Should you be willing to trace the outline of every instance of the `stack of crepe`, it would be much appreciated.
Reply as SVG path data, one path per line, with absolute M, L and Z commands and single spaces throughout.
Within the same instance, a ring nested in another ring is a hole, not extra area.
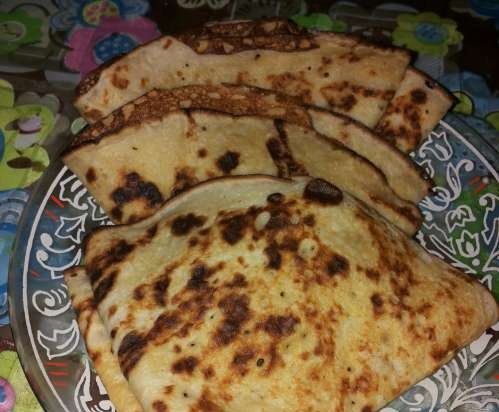
M 482 285 L 425 252 L 410 238 L 418 229 L 422 218 L 416 205 L 428 193 L 432 183 L 405 155 L 423 140 L 450 107 L 452 100 L 440 86 L 409 66 L 409 55 L 404 50 L 378 46 L 348 35 L 304 31 L 288 21 L 274 19 L 257 21 L 214 23 L 175 37 L 164 36 L 91 73 L 80 84 L 75 105 L 90 124 L 65 151 L 64 160 L 118 226 L 101 228 L 87 236 L 84 248 L 85 265 L 69 270 L 65 276 L 90 356 L 118 411 L 375 411 L 445 362 L 498 318 L 497 302 Z

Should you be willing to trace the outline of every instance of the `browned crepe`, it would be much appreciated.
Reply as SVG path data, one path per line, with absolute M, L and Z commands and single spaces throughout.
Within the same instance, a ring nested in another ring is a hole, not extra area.
M 370 127 L 375 126 L 399 86 L 409 61 L 409 54 L 402 49 L 381 47 L 354 36 L 331 33 L 310 33 L 294 27 L 289 21 L 281 26 L 278 21 L 247 23 L 242 30 L 233 25 L 216 25 L 217 29 L 203 29 L 176 37 L 166 36 L 140 47 L 109 65 L 89 74 L 80 84 L 75 105 L 88 121 L 94 122 L 106 116 L 123 104 L 130 101 L 155 88 L 169 89 L 186 85 L 232 83 L 254 86 L 274 90 L 299 97 L 306 103 L 332 109 L 347 115 Z M 244 36 L 227 36 L 222 27 L 227 27 L 226 32 L 240 33 Z
M 155 91 L 122 109 L 101 123 L 97 123 L 77 139 L 77 146 L 64 155 L 64 161 L 84 183 L 113 220 L 118 223 L 126 223 L 147 217 L 159 208 L 165 200 L 196 183 L 210 178 L 231 174 L 239 175 L 260 173 L 285 177 L 308 174 L 329 179 L 371 206 L 410 235 L 416 231 L 420 222 L 420 214 L 414 204 L 398 197 L 394 191 L 409 193 L 406 182 L 411 181 L 417 183 L 409 189 L 416 193 L 418 185 L 427 190 L 427 184 L 409 162 L 396 151 L 363 128 L 342 117 L 313 109 L 306 110 L 270 93 L 265 93 L 259 98 L 259 91 L 251 91 L 247 101 L 243 89 L 228 88 L 217 95 L 211 88 L 203 95 L 198 87 L 195 99 L 183 99 L 179 101 L 191 107 L 196 99 L 201 106 L 222 109 L 225 105 L 238 114 L 246 110 L 247 103 L 258 101 L 250 113 L 254 113 L 256 107 L 268 116 L 234 116 L 213 111 L 185 110 L 171 110 L 178 106 L 178 93 Z M 369 162 L 353 152 L 338 141 L 359 151 L 364 150 L 369 156 Z M 287 112 L 295 123 L 281 121 Z M 385 175 L 372 164 L 384 164 Z M 277 121 L 271 114 L 278 110 L 281 114 Z M 246 103 L 227 104 L 229 94 L 231 102 L 238 101 Z M 316 126 L 315 130 L 301 124 Z
M 377 130 L 384 138 L 404 152 L 408 152 L 416 148 L 421 141 L 429 134 L 451 106 L 454 100 L 453 96 L 432 79 L 412 67 L 408 67 L 396 94 L 392 99 L 386 111 L 378 123 Z M 299 27 L 290 21 L 276 18 L 253 21 L 217 22 L 208 24 L 199 29 L 193 30 L 187 33 L 183 33 L 181 37 L 191 44 L 200 39 L 208 39 L 256 36 L 292 35 L 305 34 L 306 30 Z
M 85 268 L 89 277 L 68 285 L 75 302 L 84 291 L 83 282 L 93 288 L 95 305 L 108 335 L 116 355 L 123 375 L 108 387 L 108 392 L 124 389 L 123 376 L 145 411 L 303 412 L 364 412 L 378 409 L 451 358 L 455 351 L 472 340 L 499 318 L 496 301 L 483 286 L 430 254 L 352 197 L 325 181 L 302 179 L 291 181 L 256 176 L 218 179 L 200 185 L 176 197 L 151 218 L 131 226 L 100 228 L 85 241 Z M 96 366 L 98 373 L 107 373 L 107 362 L 114 363 L 109 352 Z M 86 344 L 94 348 L 96 340 Z
M 433 79 L 410 67 L 406 72 L 404 78 L 397 91 L 375 129 L 378 134 L 403 152 L 409 152 L 413 150 L 424 140 L 454 103 L 454 97 L 441 87 Z
M 128 126 L 137 126 L 149 119 L 162 117 L 165 113 L 179 109 L 207 109 L 235 115 L 255 115 L 269 117 L 312 128 L 325 137 L 343 145 L 369 161 L 383 172 L 390 186 L 399 197 L 417 204 L 427 194 L 432 183 L 424 178 L 421 170 L 408 158 L 362 125 L 340 114 L 314 108 L 302 106 L 299 99 L 266 90 L 241 86 L 188 86 L 167 90 L 154 90 L 114 112 L 109 116 L 88 127 L 73 140 L 70 150 L 91 141 L 95 142 Z

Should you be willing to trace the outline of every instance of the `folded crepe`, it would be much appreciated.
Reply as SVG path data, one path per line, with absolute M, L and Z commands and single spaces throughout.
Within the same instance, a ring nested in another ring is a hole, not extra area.
M 187 85 L 232 83 L 271 89 L 298 97 L 306 103 L 332 109 L 347 115 L 370 127 L 375 126 L 398 88 L 410 59 L 409 53 L 402 49 L 378 46 L 359 37 L 335 33 L 309 32 L 298 28 L 290 22 L 268 21 L 211 25 L 212 29 L 204 28 L 175 37 L 165 36 L 140 47 L 110 64 L 99 68 L 85 77 L 78 87 L 75 105 L 82 115 L 90 122 L 94 122 L 110 114 L 113 110 L 155 88 L 167 89 Z
M 452 105 L 454 101 L 454 97 L 436 82 L 425 74 L 409 66 L 406 71 L 396 93 L 376 127 L 377 132 L 389 142 L 405 152 L 412 151 L 426 138 Z M 190 42 L 199 39 L 206 39 L 222 37 L 239 37 L 261 35 L 269 36 L 287 34 L 302 34 L 307 31 L 299 27 L 291 21 L 278 18 L 272 18 L 253 21 L 219 22 L 214 22 L 182 34 L 182 38 L 190 37 Z
M 109 116 L 84 129 L 71 143 L 70 150 L 87 143 L 96 142 L 103 137 L 117 132 L 127 126 L 137 126 L 148 120 L 161 117 L 167 112 L 182 109 L 208 109 L 235 115 L 255 115 L 269 117 L 312 128 L 325 137 L 343 145 L 366 159 L 382 171 L 394 192 L 403 199 L 418 203 L 427 195 L 431 186 L 431 181 L 424 177 L 423 171 L 408 158 L 361 124 L 340 114 L 312 107 L 304 107 L 300 100 L 283 94 L 262 89 L 243 86 L 224 85 L 222 86 L 187 86 L 166 90 L 154 90 L 116 110 Z
M 429 186 L 409 160 L 366 129 L 341 116 L 314 109 L 306 109 L 276 94 L 244 88 L 223 88 L 209 87 L 186 88 L 174 91 L 153 91 L 86 130 L 63 157 L 64 162 L 85 184 L 115 223 L 129 223 L 149 216 L 161 207 L 164 201 L 198 182 L 224 175 L 265 174 L 283 177 L 309 175 L 328 179 L 371 206 L 410 235 L 414 234 L 421 221 L 420 213 L 412 201 L 418 201 L 423 197 Z M 213 110 L 197 110 L 192 107 L 208 108 Z M 368 160 L 360 156 L 358 152 L 368 155 Z M 373 165 L 382 167 L 383 172 Z
M 141 51 L 141 56 L 132 56 L 122 61 L 123 65 L 113 63 L 100 67 L 83 79 L 77 90 L 76 106 L 89 122 L 94 122 L 110 113 L 122 104 L 149 91 L 155 87 L 172 88 L 187 84 L 208 84 L 224 82 L 236 82 L 280 91 L 300 97 L 304 102 L 328 108 L 347 114 L 371 127 L 375 126 L 381 135 L 405 152 L 412 150 L 436 125 L 453 103 L 453 97 L 432 79 L 409 66 L 404 73 L 408 57 L 403 58 L 400 50 L 390 49 L 394 54 L 387 62 L 391 68 L 379 64 L 379 59 L 369 55 L 386 54 L 387 50 L 354 36 L 335 35 L 331 41 L 343 44 L 334 46 L 334 53 L 321 57 L 314 53 L 313 58 L 300 54 L 300 45 L 320 34 L 301 28 L 291 21 L 277 18 L 252 21 L 214 22 L 180 34 L 178 40 L 194 48 L 201 45 L 201 54 L 236 54 L 235 61 L 241 63 L 245 59 L 238 55 L 258 47 L 287 53 L 284 59 L 291 68 L 271 59 L 264 63 L 274 67 L 260 68 L 256 62 L 250 61 L 251 70 L 241 69 L 242 76 L 235 76 L 234 67 L 225 75 L 226 65 L 218 66 L 222 57 L 212 55 L 213 59 L 201 58 L 194 70 L 189 63 L 172 75 L 172 68 L 159 68 L 164 78 L 156 78 L 152 81 L 145 75 L 133 86 L 133 90 L 127 90 L 131 79 L 141 74 L 141 68 L 137 67 L 134 73 L 128 74 L 128 64 L 158 52 L 156 45 Z M 383 89 L 386 95 L 375 101 L 371 99 L 382 91 L 373 89 L 368 86 L 377 67 L 383 71 L 395 70 L 387 81 L 393 89 Z M 320 57 L 321 61 L 318 70 L 330 76 L 332 72 L 336 73 L 327 86 L 319 73 L 318 77 L 310 64 L 306 68 L 308 73 L 304 74 L 303 63 L 291 63 L 289 54 L 297 53 L 296 58 L 313 62 Z M 101 72 L 110 73 L 113 66 L 116 70 L 111 79 L 100 81 Z M 217 75 L 197 72 L 208 62 L 207 70 L 215 70 Z M 338 63 L 330 69 L 324 65 L 334 57 Z M 370 52 L 360 51 L 359 44 L 373 47 Z M 396 91 L 386 110 L 386 97 Z M 345 56 L 349 56 L 348 67 L 343 67 Z M 353 75 L 343 80 L 346 70 Z M 276 63 L 282 72 L 275 75 Z M 262 76 L 266 75 L 269 70 L 273 73 L 265 80 Z M 373 110 L 372 104 L 378 104 L 378 110 Z M 156 76 L 158 67 L 152 67 Z M 257 53 L 255 57 L 261 58 L 261 53 Z M 401 70 L 404 74 L 400 83 Z M 227 64 L 234 64 L 231 59 Z M 248 68 L 248 61 L 243 66 Z
M 396 93 L 376 127 L 375 131 L 382 137 L 402 151 L 407 153 L 413 150 L 425 139 L 454 103 L 454 97 L 429 77 L 413 68 L 408 68 L 402 81 Z
M 102 378 L 113 402 L 119 403 L 111 391 L 131 391 L 145 411 L 289 412 L 294 411 L 375 411 L 450 359 L 459 348 L 468 343 L 499 318 L 496 301 L 484 286 L 427 252 L 363 204 L 324 180 L 302 178 L 291 181 L 264 176 L 219 178 L 196 186 L 173 199 L 152 217 L 133 225 L 100 228 L 87 237 L 84 249 L 86 277 L 80 270 L 78 283 L 67 276 L 69 290 L 77 307 L 92 286 L 96 322 L 108 332 L 99 337 L 102 351 L 95 366 L 99 374 L 105 374 L 119 364 L 122 374 L 114 380 Z M 89 349 L 99 344 L 84 334 Z

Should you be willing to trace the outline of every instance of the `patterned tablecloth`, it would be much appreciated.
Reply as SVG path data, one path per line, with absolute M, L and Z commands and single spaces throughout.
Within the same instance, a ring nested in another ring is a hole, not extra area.
M 481 280 L 499 297 L 499 206 L 499 184 L 497 178 L 497 150 L 499 146 L 499 4 L 495 1 L 478 0 L 430 1 L 408 1 L 386 4 L 376 1 L 343 2 L 291 0 L 176 0 L 172 1 L 118 0 L 4 0 L 0 2 L 0 412 L 15 392 L 15 412 L 42 410 L 23 374 L 10 332 L 7 305 L 7 274 L 18 223 L 29 197 L 36 189 L 36 183 L 70 137 L 85 124 L 71 105 L 74 86 L 81 76 L 104 62 L 160 35 L 196 25 L 208 20 L 251 18 L 276 15 L 293 18 L 300 25 L 315 29 L 359 33 L 382 42 L 408 47 L 416 53 L 415 65 L 441 82 L 460 99 L 452 114 L 445 119 L 458 134 L 440 125 L 431 136 L 413 155 L 414 160 L 430 171 L 439 189 L 437 195 L 422 202 L 420 206 L 425 217 L 424 227 L 417 237 L 422 244 Z M 499 357 L 498 329 L 491 330 L 445 368 L 458 368 L 471 375 L 482 368 L 487 369 L 480 396 L 460 391 L 444 367 L 439 385 L 445 387 L 444 402 L 439 394 L 439 408 L 419 392 L 400 404 L 400 411 L 499 411 L 499 370 L 493 360 Z M 435 391 L 437 378 L 425 382 L 427 394 Z M 64 207 L 60 199 L 54 195 L 55 206 Z

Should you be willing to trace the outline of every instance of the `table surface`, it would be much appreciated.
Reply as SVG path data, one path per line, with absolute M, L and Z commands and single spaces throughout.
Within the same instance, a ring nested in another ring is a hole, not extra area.
M 495 148 L 499 148 L 499 4 L 485 1 L 404 1 L 388 7 L 381 1 L 346 2 L 293 0 L 285 1 L 200 0 L 155 1 L 137 0 L 80 1 L 5 0 L 0 3 L 0 377 L 6 377 L 15 388 L 18 397 L 15 411 L 37 411 L 41 409 L 23 377 L 14 349 L 6 305 L 6 284 L 8 260 L 12 250 L 17 224 L 30 193 L 45 169 L 82 123 L 71 104 L 74 86 L 85 73 L 107 60 L 163 33 L 173 33 L 209 20 L 251 18 L 277 15 L 287 17 L 300 15 L 300 24 L 321 29 L 359 33 L 384 43 L 406 41 L 405 45 L 414 51 L 414 65 L 441 82 L 459 98 L 460 102 L 454 109 L 457 115 Z M 410 13 L 413 27 L 405 30 L 417 30 L 417 23 L 429 18 L 428 11 L 438 13 L 431 17 L 435 30 L 425 39 L 412 35 L 411 40 L 397 39 L 401 13 Z M 32 132 L 32 122 L 41 122 L 42 131 Z M 439 28 L 454 35 L 438 39 Z M 15 118 L 20 118 L 16 127 L 17 136 L 13 136 L 12 125 Z M 19 149 L 15 159 L 7 158 L 9 151 Z M 35 106 L 31 112 L 22 112 L 27 104 Z M 15 20 L 22 29 L 4 22 Z

